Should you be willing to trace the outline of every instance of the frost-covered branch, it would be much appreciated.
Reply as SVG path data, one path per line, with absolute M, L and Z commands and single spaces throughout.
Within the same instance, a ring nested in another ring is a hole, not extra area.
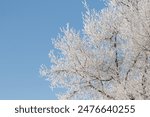
M 49 55 L 51 62 L 51 66 L 49 67 L 42 66 L 40 70 L 41 75 L 47 78 L 50 82 L 51 87 L 60 87 L 66 89 L 66 93 L 58 95 L 60 99 L 114 99 L 112 100 L 121 99 L 126 99 L 130 100 L 141 99 L 150 99 L 150 6 L 150 0 L 108 0 L 105 8 L 100 11 L 94 9 L 90 10 L 85 0 L 84 5 L 87 11 L 83 15 L 83 28 L 81 32 L 74 29 L 67 25 L 67 28 L 61 28 L 62 34 L 57 37 L 53 42 L 55 49 L 51 51 Z

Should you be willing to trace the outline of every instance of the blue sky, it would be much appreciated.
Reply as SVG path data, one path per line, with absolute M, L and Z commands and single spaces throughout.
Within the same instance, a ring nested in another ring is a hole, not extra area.
M 64 27 L 68 23 L 77 30 L 81 30 L 82 26 L 82 14 L 81 14 L 84 10 L 81 0 L 0 0 L 0 99 L 4 99 L 21 100 L 26 99 L 24 100 L 32 99 L 36 100 L 57 99 L 55 95 L 61 89 L 56 89 L 52 91 L 49 87 L 49 82 L 42 78 L 39 73 L 39 69 L 41 64 L 46 64 L 44 65 L 50 66 L 48 55 L 50 49 L 54 49 L 51 43 L 51 38 L 55 38 L 60 31 L 60 27 Z M 99 8 L 99 9 L 103 7 L 103 3 L 98 0 L 89 0 L 89 4 L 91 8 Z

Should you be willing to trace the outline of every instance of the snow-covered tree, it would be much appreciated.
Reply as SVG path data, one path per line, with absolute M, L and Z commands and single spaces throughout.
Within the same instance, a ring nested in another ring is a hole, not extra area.
M 70 28 L 68 24 L 66 28 L 61 29 L 64 35 L 59 35 L 53 42 L 55 50 L 50 52 L 49 56 L 52 64 L 49 68 L 43 65 L 40 70 L 41 75 L 49 79 L 51 87 L 60 87 L 66 89 L 66 92 L 63 94 L 59 94 L 59 99 L 110 99 L 114 100 L 121 99 L 129 100 L 142 99 L 150 99 L 150 0 L 107 0 L 105 8 L 100 11 L 93 9 L 91 11 L 85 1 L 84 4 L 86 11 L 83 17 L 83 28 L 82 32 L 79 32 L 74 29 Z

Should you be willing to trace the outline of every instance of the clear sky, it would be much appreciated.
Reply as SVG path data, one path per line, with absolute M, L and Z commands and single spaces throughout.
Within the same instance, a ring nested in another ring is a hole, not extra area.
M 50 64 L 48 56 L 49 50 L 53 48 L 51 44 L 51 39 L 57 36 L 60 31 L 60 27 L 64 27 L 69 21 L 70 26 L 80 31 L 82 27 L 82 14 L 81 14 L 84 10 L 81 0 L 0 0 L 0 99 L 13 99 L 11 100 L 18 99 L 36 99 L 34 100 L 41 99 L 45 100 L 48 99 L 57 99 L 55 94 L 61 90 L 57 89 L 52 91 L 49 87 L 49 82 L 42 78 L 39 73 L 39 69 L 41 64 L 46 64 L 44 65 L 50 66 Z M 103 3 L 98 0 L 88 0 L 91 8 L 97 8 L 101 9 L 103 7 Z

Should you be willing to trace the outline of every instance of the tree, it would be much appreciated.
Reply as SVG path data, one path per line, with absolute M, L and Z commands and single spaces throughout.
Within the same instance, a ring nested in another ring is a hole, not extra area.
M 45 67 L 47 66 L 42 65 L 40 72 L 42 75 L 50 80 L 51 87 L 64 87 L 67 91 L 63 94 L 59 94 L 59 99 L 109 99 L 113 100 L 122 99 L 128 100 L 143 99 L 150 99 L 150 6 L 150 0 L 108 0 L 106 3 L 106 7 L 100 11 L 94 9 L 90 10 L 85 1 L 84 4 L 86 11 L 83 17 L 83 32 L 81 33 L 68 26 L 62 29 L 63 35 L 59 35 L 54 41 L 55 51 L 51 51 L 49 55 L 52 64 L 50 68 Z

